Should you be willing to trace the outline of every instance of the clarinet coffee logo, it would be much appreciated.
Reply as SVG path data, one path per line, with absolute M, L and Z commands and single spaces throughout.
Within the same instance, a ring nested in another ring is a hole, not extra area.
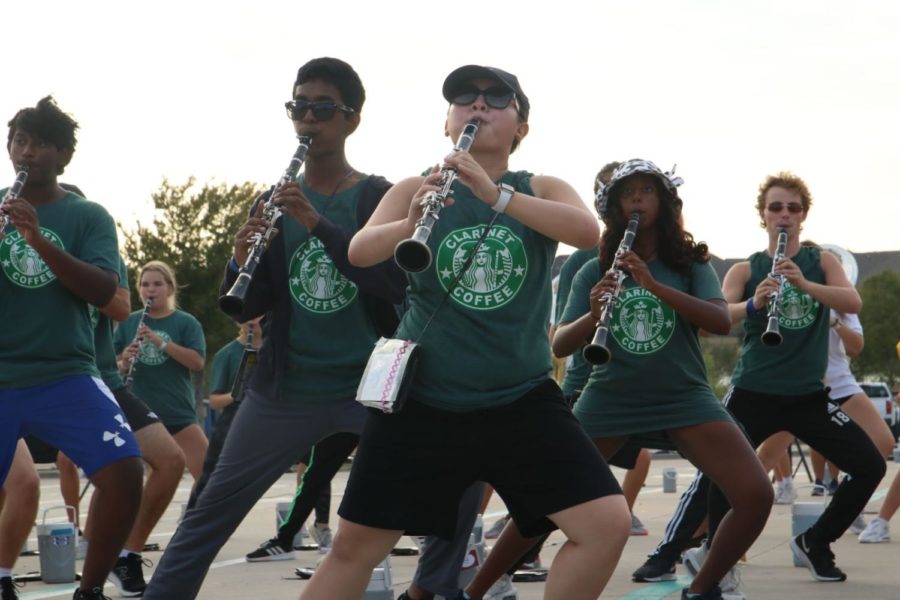
M 820 303 L 809 295 L 802 292 L 797 288 L 785 281 L 779 321 L 780 326 L 792 330 L 798 330 L 810 326 L 815 320 L 821 307 Z
M 40 288 L 49 284 L 56 280 L 55 276 L 39 255 L 24 239 L 18 231 L 11 231 L 0 244 L 0 265 L 9 280 L 23 288 L 34 289 Z M 60 237 L 52 231 L 42 227 L 41 232 L 44 237 L 58 247 L 64 249 L 63 243 Z
M 609 330 L 619 345 L 632 354 L 645 355 L 654 353 L 662 349 L 671 338 L 675 329 L 675 311 L 645 289 L 637 287 L 622 291 L 619 297 L 619 302 Z
M 153 366 L 159 366 L 168 360 L 169 354 L 164 351 L 160 351 L 158 347 L 148 340 L 144 340 L 140 345 L 139 356 L 139 362 L 146 365 Z M 167 332 L 160 330 L 153 330 L 155 334 L 162 338 L 167 343 L 172 342 L 172 338 Z
M 527 258 L 522 240 L 509 228 L 502 226 L 494 226 L 475 255 L 470 265 L 451 292 L 451 296 L 455 302 L 469 308 L 479 310 L 494 310 L 512 301 L 522 287 L 528 268 Z M 438 249 L 435 269 L 442 287 L 446 291 L 459 273 L 484 231 L 484 225 L 454 230 L 443 239 Z
M 95 329 L 99 323 L 100 317 L 100 312 L 98 308 L 93 305 L 88 304 L 88 307 L 91 324 L 91 328 Z
M 341 274 L 337 269 L 318 238 L 311 237 L 296 250 L 289 264 L 289 286 L 292 298 L 299 305 L 312 313 L 325 314 L 336 312 L 346 307 L 357 297 L 357 286 Z

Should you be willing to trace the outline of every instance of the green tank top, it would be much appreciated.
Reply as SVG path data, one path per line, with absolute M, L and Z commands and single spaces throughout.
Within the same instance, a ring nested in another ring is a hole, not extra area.
M 822 389 L 828 353 L 829 310 L 809 295 L 786 282 L 779 321 L 783 343 L 777 346 L 767 346 L 761 342 L 761 334 L 767 329 L 768 311 L 764 307 L 758 315 L 749 317 L 743 321 L 744 336 L 741 354 L 732 377 L 732 383 L 737 387 L 751 391 L 774 394 L 797 395 L 811 393 Z M 792 259 L 808 281 L 825 284 L 819 249 L 804 246 Z M 754 294 L 758 284 L 771 272 L 772 258 L 764 252 L 757 252 L 749 257 L 751 273 L 741 299 L 748 299 Z
M 340 272 L 320 239 L 313 235 L 300 223 L 286 214 L 281 225 L 288 270 L 291 311 L 287 368 L 284 384 L 284 393 L 297 401 L 315 403 L 353 397 L 369 356 L 378 337 L 374 322 L 360 299 L 357 285 Z M 300 184 L 306 197 L 318 212 L 333 223 L 350 232 L 358 232 L 357 210 L 365 180 L 342 192 L 332 195 L 320 194 L 308 188 L 301 177 Z
M 500 214 L 478 252 L 421 338 L 421 357 L 410 394 L 416 400 L 444 410 L 463 412 L 509 404 L 549 377 L 551 366 L 548 333 L 551 299 L 551 268 L 558 242 L 527 227 L 506 214 Z M 455 203 L 442 211 L 428 242 L 434 257 L 432 264 L 424 272 L 410 275 L 409 307 L 398 328 L 397 338 L 411 340 L 417 339 L 495 213 L 458 180 L 453 187 Z M 501 180 L 526 194 L 531 194 L 531 174 L 526 172 L 507 172 Z

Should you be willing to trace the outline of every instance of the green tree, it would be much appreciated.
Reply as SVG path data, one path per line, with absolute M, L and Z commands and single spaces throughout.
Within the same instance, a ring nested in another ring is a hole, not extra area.
M 900 274 L 890 271 L 886 271 L 868 278 L 859 287 L 864 306 L 860 316 L 865 335 L 865 344 L 862 353 L 852 362 L 853 370 L 859 378 L 871 377 L 884 378 L 892 387 L 897 381 L 900 369 L 896 347 L 900 336 Z
M 204 184 L 198 191 L 193 177 L 184 184 L 174 184 L 165 179 L 152 197 L 155 213 L 152 225 L 137 224 L 132 232 L 119 225 L 124 235 L 124 257 L 129 268 L 133 307 L 139 308 L 142 304 L 137 293 L 137 277 L 141 266 L 151 260 L 162 260 L 174 269 L 179 288 L 177 294 L 179 308 L 195 316 L 203 326 L 208 349 L 207 373 L 211 365 L 211 358 L 216 351 L 234 338 L 237 332 L 235 323 L 218 309 L 217 299 L 224 268 L 232 253 L 234 235 L 244 221 L 252 202 L 265 187 L 249 182 L 233 186 Z

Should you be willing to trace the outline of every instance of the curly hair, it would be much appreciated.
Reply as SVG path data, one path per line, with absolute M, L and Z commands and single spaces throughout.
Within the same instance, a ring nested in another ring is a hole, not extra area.
M 762 211 L 765 207 L 765 202 L 766 196 L 769 190 L 774 187 L 779 187 L 800 195 L 804 213 L 808 211 L 812 203 L 812 196 L 805 182 L 798 176 L 788 171 L 783 171 L 773 175 L 769 175 L 759 187 L 756 206 L 758 211 Z
M 69 149 L 74 150 L 77 142 L 76 131 L 79 127 L 78 123 L 69 115 L 59 108 L 52 96 L 47 96 L 39 100 L 36 106 L 21 109 L 7 123 L 9 128 L 8 135 L 7 149 L 10 150 L 13 139 L 17 131 L 25 132 L 31 136 L 45 142 L 53 144 L 58 150 Z M 57 169 L 57 175 L 62 174 L 66 165 L 60 164 Z
M 668 267 L 682 274 L 688 274 L 694 262 L 705 263 L 710 260 L 708 246 L 702 242 L 695 242 L 692 234 L 684 230 L 681 212 L 676 206 L 671 193 L 665 189 L 653 178 L 655 187 L 659 196 L 659 209 L 656 226 L 658 234 L 658 258 Z M 612 191 L 608 208 L 602 219 L 605 226 L 600 243 L 600 264 L 604 271 L 611 268 L 616 251 L 625 233 L 626 221 L 620 202 L 621 185 Z

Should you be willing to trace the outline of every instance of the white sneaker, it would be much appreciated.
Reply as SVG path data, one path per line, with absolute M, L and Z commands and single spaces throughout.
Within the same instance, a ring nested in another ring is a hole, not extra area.
M 859 514 L 850 526 L 849 529 L 851 533 L 855 534 L 859 534 L 863 532 L 866 528 L 866 523 L 862 514 Z
M 747 600 L 742 588 L 742 584 L 740 571 L 738 567 L 734 565 L 723 578 L 720 583 L 721 592 L 723 600 Z
M 483 596 L 483 600 L 517 600 L 517 590 L 512 584 L 512 580 L 510 575 L 504 574 L 501 578 L 496 581 Z
M 776 489 L 774 500 L 774 504 L 781 505 L 788 505 L 793 504 L 797 497 L 796 488 L 792 485 L 787 485 L 783 487 Z
M 700 547 L 687 549 L 684 553 L 682 561 L 684 566 L 692 576 L 696 576 L 705 560 L 708 551 L 704 543 Z
M 318 552 L 321 554 L 325 554 L 331 549 L 332 543 L 332 530 L 328 527 L 321 528 L 314 526 L 309 529 L 310 537 L 315 541 L 318 546 Z
M 500 534 L 508 522 L 511 516 L 507 515 L 502 517 L 492 524 L 492 526 L 484 532 L 484 537 L 487 539 L 494 539 L 498 538 Z
M 858 539 L 860 543 L 885 543 L 890 541 L 889 522 L 879 517 L 876 517 L 870 521 L 863 531 L 859 534 Z

